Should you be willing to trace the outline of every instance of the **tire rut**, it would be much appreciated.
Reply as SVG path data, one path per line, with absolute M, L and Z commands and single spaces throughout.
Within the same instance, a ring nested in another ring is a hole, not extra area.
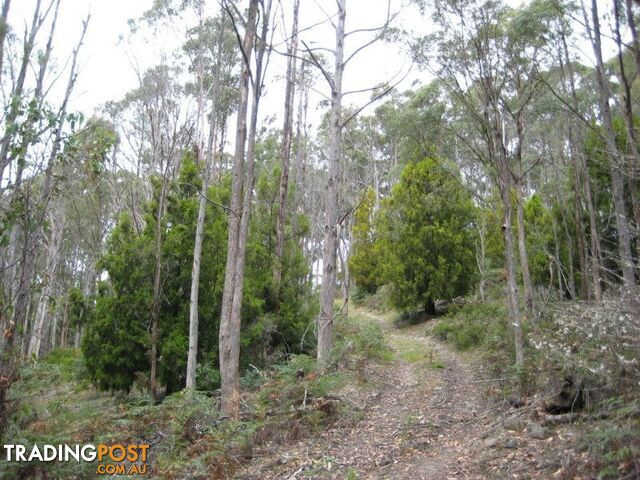
M 361 420 L 348 425 L 334 425 L 313 436 L 292 445 L 283 445 L 273 454 L 255 460 L 245 468 L 238 478 L 301 479 L 343 479 L 351 472 L 364 479 L 416 479 L 445 480 L 451 478 L 483 478 L 473 476 L 472 459 L 481 447 L 481 438 L 487 427 L 489 417 L 482 391 L 472 382 L 473 372 L 460 356 L 426 335 L 425 328 L 419 326 L 396 329 L 380 316 L 371 312 L 356 310 L 357 315 L 382 323 L 385 335 L 395 352 L 395 358 L 391 363 L 371 365 L 366 373 L 373 379 L 375 390 L 358 388 L 346 394 L 366 405 Z

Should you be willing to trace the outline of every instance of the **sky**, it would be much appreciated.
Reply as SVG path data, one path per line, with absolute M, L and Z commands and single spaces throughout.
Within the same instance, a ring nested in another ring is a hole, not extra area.
M 168 56 L 184 41 L 186 25 L 179 21 L 152 32 L 132 35 L 128 22 L 139 17 L 154 4 L 152 0 L 62 0 L 58 29 L 53 54 L 63 66 L 80 34 L 83 19 L 90 13 L 91 19 L 80 57 L 81 72 L 69 109 L 82 112 L 89 116 L 105 102 L 119 99 L 139 84 L 136 73 L 159 63 L 162 56 Z M 399 86 L 399 90 L 411 88 L 414 81 L 426 82 L 430 77 L 412 66 L 404 46 L 378 42 L 359 55 L 347 68 L 345 74 L 344 91 L 358 90 L 407 75 Z M 261 105 L 262 119 L 282 116 L 284 89 L 282 81 L 286 66 L 286 58 L 273 53 L 270 63 L 265 95 Z M 387 0 L 347 0 L 347 31 L 379 25 L 385 20 Z M 316 24 L 335 12 L 335 0 L 301 0 L 300 29 Z M 431 29 L 428 15 L 422 18 L 415 7 L 410 6 L 401 9 L 395 23 L 408 30 L 425 34 Z M 325 23 L 303 33 L 302 37 L 309 45 L 333 48 L 334 34 L 329 24 Z M 35 0 L 14 0 L 8 21 L 18 33 L 24 29 Z M 320 77 L 315 87 L 317 91 L 311 96 L 310 117 L 312 122 L 316 123 L 327 106 L 319 104 L 323 95 L 329 94 L 326 82 Z M 367 33 L 348 37 L 346 47 L 347 55 L 371 36 Z M 370 92 L 348 96 L 344 103 L 358 106 L 369 100 Z M 218 11 L 217 0 L 207 0 L 205 13 L 212 15 Z M 397 10 L 407 0 L 392 0 L 393 10 Z M 286 16 L 290 16 L 291 0 L 284 0 Z M 62 77 L 57 88 L 62 91 L 66 77 Z M 523 0 L 508 0 L 514 6 L 521 4 Z M 281 29 L 276 32 L 276 39 L 284 37 Z M 291 28 L 287 17 L 286 28 Z M 280 20 L 281 14 L 275 16 Z
M 153 0 L 62 0 L 54 51 L 60 65 L 63 65 L 80 35 L 83 19 L 90 13 L 90 22 L 80 56 L 81 69 L 70 107 L 89 115 L 107 101 L 119 99 L 138 85 L 136 72 L 157 64 L 163 55 L 168 56 L 184 40 L 185 26 L 179 22 L 169 28 L 163 28 L 152 33 L 132 35 L 128 21 L 139 17 L 152 6 Z M 349 65 L 345 74 L 345 91 L 367 88 L 384 81 L 395 80 L 412 70 L 401 85 L 407 89 L 414 79 L 425 76 L 412 66 L 408 56 L 401 46 L 378 43 L 364 51 Z M 269 75 L 261 108 L 262 118 L 282 116 L 284 90 L 282 80 L 286 67 L 286 58 L 273 53 L 269 66 Z M 383 0 L 349 0 L 347 6 L 347 31 L 381 24 L 385 19 L 387 2 Z M 300 24 L 301 29 L 317 23 L 335 12 L 334 0 L 302 0 Z M 23 30 L 33 9 L 34 0 L 14 0 L 8 21 L 18 33 Z M 329 24 L 324 24 L 304 32 L 301 37 L 310 45 L 332 47 L 334 43 L 334 35 Z M 414 7 L 402 9 L 397 21 L 404 27 L 421 28 L 426 22 L 418 16 Z M 317 118 L 325 107 L 317 105 L 329 92 L 325 81 L 319 80 L 315 88 L 319 91 L 312 96 L 310 117 Z M 348 38 L 347 54 L 369 38 L 371 34 L 365 33 Z M 346 96 L 346 104 L 360 105 L 368 100 L 370 93 Z M 219 4 L 214 0 L 207 0 L 206 13 L 215 14 Z M 289 10 L 290 1 L 284 1 L 285 9 Z M 275 36 L 282 38 L 283 32 L 279 29 Z M 286 29 L 290 29 L 290 21 L 286 21 Z M 65 87 L 61 79 L 59 89 Z M 392 4 L 399 5 L 400 1 L 394 0 Z M 41 44 L 46 40 L 42 34 Z M 278 12 L 278 21 L 282 18 Z

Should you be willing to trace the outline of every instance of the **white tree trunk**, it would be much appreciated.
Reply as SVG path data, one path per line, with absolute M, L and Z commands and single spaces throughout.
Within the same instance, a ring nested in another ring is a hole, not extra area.
M 242 215 L 242 199 L 244 178 L 245 150 L 247 135 L 247 115 L 249 96 L 250 61 L 255 41 L 258 0 L 251 0 L 249 8 L 244 39 L 242 43 L 243 55 L 243 65 L 240 82 L 240 96 L 237 117 L 236 139 L 232 175 L 232 188 L 228 229 L 228 243 L 219 337 L 219 357 L 221 380 L 221 411 L 225 415 L 235 419 L 239 414 L 240 395 L 239 380 L 239 340 L 240 326 L 232 315 L 237 272 L 236 267 L 238 253 L 240 230 L 240 222 Z
M 320 298 L 320 306 L 321 310 L 316 320 L 317 342 L 317 359 L 320 364 L 327 364 L 333 347 L 334 337 L 334 300 L 336 276 L 337 238 L 339 164 L 342 145 L 342 85 L 345 30 L 346 0 L 337 0 L 338 8 L 336 31 L 335 64 L 331 97 L 331 107 L 329 127 L 330 137 L 330 147 L 328 161 L 328 175 L 325 198 L 324 240 L 322 261 L 323 265 L 323 271 Z
M 29 343 L 27 354 L 31 357 L 39 358 L 43 335 L 47 328 L 46 321 L 49 311 L 49 307 L 52 296 L 54 284 L 54 277 L 59 261 L 60 247 L 62 240 L 62 235 L 64 228 L 64 212 L 60 215 L 49 215 L 49 219 L 51 226 L 51 234 L 48 247 L 42 290 L 38 303 L 34 324 L 31 330 Z

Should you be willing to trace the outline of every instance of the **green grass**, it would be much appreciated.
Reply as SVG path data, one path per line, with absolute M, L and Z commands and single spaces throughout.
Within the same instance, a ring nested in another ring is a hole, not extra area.
M 498 349 L 507 346 L 510 334 L 507 325 L 505 304 L 503 300 L 496 300 L 483 303 L 468 303 L 450 313 L 444 318 L 439 321 L 433 329 L 433 335 L 439 339 L 451 344 L 457 349 L 462 351 L 481 346 Z
M 352 316 L 340 320 L 337 324 L 337 329 L 338 337 L 335 344 L 333 356 L 337 361 L 342 356 L 348 354 L 383 362 L 387 362 L 393 360 L 393 353 L 386 342 L 383 328 L 376 320 L 363 316 Z
M 410 363 L 416 363 L 426 361 L 430 361 L 433 357 L 433 352 L 429 349 L 419 340 L 408 337 L 392 337 L 391 342 L 393 347 L 396 351 L 399 358 Z

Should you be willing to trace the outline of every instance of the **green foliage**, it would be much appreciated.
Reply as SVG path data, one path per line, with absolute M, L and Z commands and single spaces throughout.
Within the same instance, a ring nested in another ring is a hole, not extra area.
M 549 283 L 549 268 L 550 256 L 555 248 L 551 213 L 544 205 L 540 196 L 536 194 L 531 197 L 524 205 L 526 231 L 527 249 L 530 270 L 533 283 L 545 285 Z
M 370 358 L 381 361 L 389 361 L 392 357 L 392 353 L 385 341 L 383 329 L 379 323 L 365 317 L 348 317 L 341 320 L 337 325 L 338 338 L 337 338 L 333 354 L 334 363 L 339 363 L 348 355 Z
M 637 399 L 632 400 L 614 397 L 605 401 L 601 407 L 607 411 L 609 420 L 598 422 L 587 435 L 584 442 L 598 471 L 597 480 L 621 478 L 632 478 L 634 470 L 637 474 L 637 466 L 640 461 L 640 405 Z
M 374 223 L 375 191 L 370 187 L 365 190 L 361 204 L 354 214 L 354 222 L 352 230 L 353 240 L 352 249 L 349 261 L 350 272 L 355 281 L 358 294 L 373 294 L 381 284 L 380 243 L 375 241 L 373 221 Z
M 122 216 L 109 238 L 106 251 L 98 266 L 108 272 L 108 280 L 101 288 L 96 303 L 95 316 L 86 331 L 83 346 L 89 372 L 95 383 L 102 389 L 129 391 L 138 372 L 146 375 L 149 369 L 149 327 L 153 290 L 155 230 L 157 201 L 160 181 L 156 181 L 155 198 L 145 206 L 146 227 L 139 232 L 128 215 Z M 275 227 L 268 209 L 258 207 L 253 218 L 247 248 L 247 271 L 242 312 L 241 367 L 246 368 L 249 363 L 263 365 L 278 352 L 297 351 L 300 339 L 311 315 L 313 304 L 308 302 L 309 286 L 299 279 L 306 277 L 306 266 L 296 236 L 289 235 L 285 251 L 283 282 L 277 303 L 271 287 L 272 249 L 264 241 Z M 162 301 L 159 320 L 158 379 L 171 393 L 183 387 L 187 359 L 189 303 L 194 242 L 199 201 L 200 169 L 189 154 L 183 158 L 178 181 L 172 184 L 167 200 L 167 209 L 163 219 L 162 258 Z M 200 275 L 199 313 L 198 388 L 209 391 L 218 387 L 219 375 L 217 368 L 218 331 L 224 275 L 227 235 L 227 215 L 222 209 L 210 202 L 207 207 Z M 264 170 L 258 181 L 258 201 L 273 197 L 278 187 L 271 170 Z M 228 204 L 229 182 L 210 187 L 207 197 L 219 204 Z
M 507 328 L 505 308 L 502 301 L 493 301 L 485 303 L 468 303 L 462 306 L 459 310 L 451 312 L 434 327 L 433 334 L 437 338 L 452 344 L 459 350 L 465 350 L 483 345 L 490 349 L 498 350 L 510 344 L 510 336 Z
M 470 289 L 475 275 L 475 262 L 471 227 L 473 222 L 474 207 L 469 195 L 460 184 L 457 178 L 436 160 L 427 159 L 417 163 L 409 164 L 403 172 L 400 181 L 393 189 L 391 197 L 386 202 L 378 233 L 383 244 L 385 277 L 393 286 L 391 298 L 393 305 L 403 309 L 424 306 L 426 310 L 435 300 L 450 299 L 465 293 Z

